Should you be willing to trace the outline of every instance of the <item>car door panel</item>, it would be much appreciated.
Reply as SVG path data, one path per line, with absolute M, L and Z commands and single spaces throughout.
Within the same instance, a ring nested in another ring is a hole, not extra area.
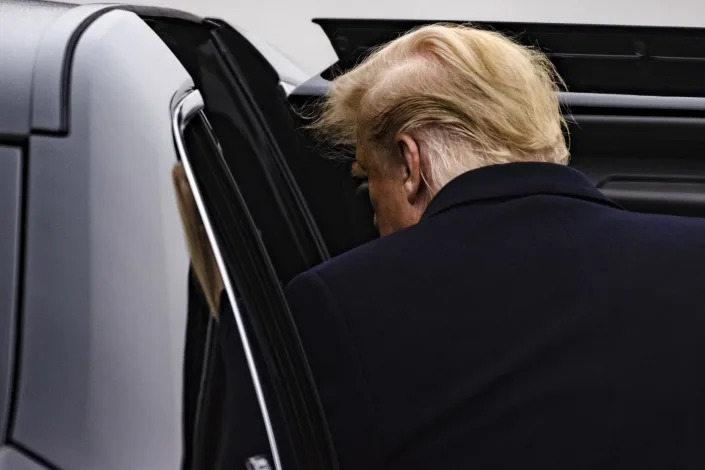
M 77 41 L 71 67 L 68 135 L 32 135 L 28 141 L 30 162 L 27 173 L 26 232 L 21 355 L 16 412 L 10 438 L 61 468 L 176 468 L 181 460 L 181 396 L 188 262 L 170 177 L 171 168 L 176 162 L 169 109 L 174 93 L 192 85 L 192 79 L 157 36 L 133 13 L 113 9 L 94 20 Z
M 705 108 L 705 98 L 660 98 L 654 102 L 652 98 L 631 97 L 628 101 L 617 99 L 612 102 L 612 107 L 590 108 L 586 109 L 579 105 L 570 107 L 568 116 L 571 123 L 571 164 L 585 173 L 597 187 L 626 208 L 635 211 L 687 216 L 705 216 L 705 209 L 699 195 L 705 188 L 705 161 L 702 157 L 700 150 L 705 142 L 705 120 L 702 116 Z M 647 106 L 650 100 L 655 106 Z
M 585 24 L 519 23 L 496 21 L 478 21 L 471 24 L 506 34 L 525 45 L 538 48 L 549 57 L 568 86 L 570 91 L 582 93 L 601 93 L 667 96 L 705 96 L 699 75 L 702 71 L 705 54 L 705 29 L 677 27 L 593 25 Z M 391 40 L 410 29 L 434 22 L 429 19 L 422 20 L 322 18 L 313 20 L 322 28 L 339 58 L 338 62 L 323 73 L 329 79 L 335 70 L 344 71 L 355 65 L 371 48 Z
M 21 224 L 22 158 L 23 151 L 18 147 L 0 146 L 0 335 L 2 335 L 0 357 L 0 439 L 4 442 L 10 414 L 10 403 L 15 372 L 14 368 L 15 350 L 15 328 L 17 307 L 20 231 Z
M 214 251 L 226 287 L 227 303 L 235 317 L 246 359 L 263 413 L 275 465 L 281 456 L 287 466 L 298 468 L 335 468 L 336 463 L 327 431 L 327 427 L 298 337 L 284 299 L 280 283 L 242 196 L 205 116 L 203 112 L 194 118 L 195 125 L 189 124 L 183 131 L 184 147 L 180 152 Z
M 46 470 L 47 467 L 39 463 L 15 449 L 10 447 L 0 448 L 0 470 Z
M 218 238 L 217 243 L 226 260 L 231 260 L 233 282 L 238 293 L 229 293 L 229 301 L 237 303 L 240 319 L 238 323 L 244 348 L 227 349 L 225 359 L 235 364 L 247 363 L 261 371 L 260 404 L 273 403 L 274 407 L 267 411 L 278 445 L 276 449 L 288 466 L 301 465 L 305 468 L 332 468 L 335 462 L 325 422 L 298 338 L 281 293 L 281 285 L 302 271 L 325 260 L 328 254 L 288 168 L 280 147 L 287 131 L 294 139 L 286 152 L 294 150 L 295 134 L 277 77 L 273 70 L 241 35 L 222 22 L 176 22 L 163 18 L 146 15 L 146 20 L 167 44 L 190 72 L 204 100 L 203 116 L 194 120 L 200 132 L 193 131 L 192 125 L 186 128 L 184 139 L 196 141 L 199 134 L 210 133 L 218 145 L 201 142 L 194 154 L 212 154 L 211 160 L 194 160 L 195 175 L 209 179 L 201 184 Z M 213 350 L 204 357 L 203 372 L 209 371 L 209 364 L 218 363 Z M 257 420 L 238 423 L 241 427 L 256 432 L 261 424 Z M 276 119 L 269 120 L 273 108 L 278 109 L 283 128 L 275 128 Z M 208 442 L 202 437 L 203 423 L 194 430 L 194 442 Z M 207 346 L 194 341 L 190 347 L 200 349 Z M 241 408 L 240 417 L 247 416 L 250 410 Z M 256 76 L 257 86 L 253 86 L 251 72 Z M 205 129 L 199 122 L 205 119 L 209 121 Z M 249 334 L 252 339 L 245 342 L 243 334 Z M 220 448 L 217 452 L 229 452 L 229 448 Z M 219 398 L 211 396 L 210 406 Z M 223 323 L 216 327 L 223 333 Z M 275 442 L 271 431 L 268 440 Z M 219 420 L 209 426 L 222 425 Z
M 288 112 L 285 103 L 279 103 L 282 112 L 272 115 L 272 104 L 263 104 L 263 95 L 274 100 L 282 92 L 275 72 L 242 36 L 224 24 L 205 21 L 176 21 L 161 17 L 146 16 L 146 20 L 160 36 L 189 71 L 204 98 L 208 119 L 217 137 L 229 166 L 240 187 L 282 282 L 286 283 L 298 273 L 323 261 L 328 257 L 327 250 L 309 214 L 282 154 L 282 147 L 288 152 L 295 151 L 296 142 L 280 146 L 281 139 L 294 133 L 292 122 L 276 124 L 279 115 Z M 253 90 L 246 76 L 255 76 L 259 87 Z M 240 71 L 244 60 L 247 73 Z M 265 118 L 263 109 L 267 110 Z

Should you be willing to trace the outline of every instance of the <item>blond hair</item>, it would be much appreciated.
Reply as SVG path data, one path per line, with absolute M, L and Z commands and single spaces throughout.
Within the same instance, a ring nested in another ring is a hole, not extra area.
M 336 145 L 354 145 L 363 139 L 389 155 L 396 134 L 409 133 L 420 142 L 421 152 L 432 185 L 436 190 L 461 173 L 482 166 L 520 161 L 568 163 L 568 152 L 563 132 L 565 126 L 556 94 L 560 80 L 549 60 L 540 52 L 520 45 L 499 33 L 468 26 L 436 24 L 419 28 L 376 50 L 354 69 L 336 78 L 323 102 L 320 117 L 312 126 Z

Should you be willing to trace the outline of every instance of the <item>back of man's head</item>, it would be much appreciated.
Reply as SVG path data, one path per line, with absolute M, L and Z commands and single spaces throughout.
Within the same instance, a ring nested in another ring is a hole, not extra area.
M 563 122 L 556 94 L 558 78 L 550 61 L 539 52 L 520 45 L 501 34 L 472 27 L 438 24 L 419 28 L 376 50 L 354 69 L 335 79 L 323 106 L 321 116 L 314 127 L 336 144 L 365 146 L 380 160 L 392 158 L 396 148 L 395 139 L 402 134 L 409 134 L 418 144 L 424 178 L 432 194 L 463 172 L 487 165 L 523 161 L 567 163 L 568 153 L 563 133 Z

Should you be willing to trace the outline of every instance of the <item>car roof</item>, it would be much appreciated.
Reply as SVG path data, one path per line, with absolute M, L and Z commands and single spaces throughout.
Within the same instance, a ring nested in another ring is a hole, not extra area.
M 12 139 L 23 139 L 33 131 L 62 132 L 64 125 L 65 97 L 61 93 L 67 65 L 64 60 L 72 55 L 70 49 L 81 34 L 83 22 L 89 23 L 92 16 L 102 10 L 113 8 L 108 5 L 77 5 L 68 3 L 38 0 L 0 0 L 0 29 L 2 36 L 0 43 L 0 137 Z M 288 92 L 309 77 L 267 43 L 248 33 L 248 37 L 275 68 Z M 176 10 L 138 6 L 122 5 L 117 8 L 133 10 L 141 15 L 198 18 Z M 59 18 L 71 10 L 74 18 Z M 52 37 L 48 38 L 49 31 Z

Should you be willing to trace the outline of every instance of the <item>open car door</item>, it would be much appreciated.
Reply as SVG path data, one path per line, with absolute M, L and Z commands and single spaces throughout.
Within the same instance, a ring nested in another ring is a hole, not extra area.
M 199 91 L 193 90 L 182 97 L 175 107 L 174 130 L 178 150 L 202 220 L 206 229 L 225 288 L 224 299 L 235 318 L 240 340 L 262 415 L 274 468 L 282 468 L 282 460 L 289 459 L 286 466 L 290 468 L 336 468 L 335 457 L 325 421 L 310 372 L 276 274 L 242 196 L 221 152 L 212 130 L 202 110 L 203 102 Z M 250 423 L 238 423 L 239 426 L 256 428 Z M 204 428 L 198 422 L 196 431 Z
M 184 393 L 184 432 L 186 440 L 183 468 L 214 468 L 224 462 L 261 468 L 337 469 L 336 457 L 314 383 L 281 287 L 297 274 L 329 258 L 328 251 L 311 216 L 281 150 L 298 146 L 285 95 L 274 69 L 244 37 L 225 23 L 197 18 L 160 9 L 135 9 L 173 52 L 194 80 L 195 88 L 177 99 L 174 105 L 174 138 L 225 286 L 222 310 L 227 315 L 218 322 L 210 318 L 197 284 L 192 275 L 189 304 Z M 226 328 L 232 329 L 233 348 L 219 352 L 217 335 L 224 336 Z M 224 376 L 232 372 L 234 363 L 240 375 L 226 385 Z M 231 396 L 235 387 L 239 399 Z

